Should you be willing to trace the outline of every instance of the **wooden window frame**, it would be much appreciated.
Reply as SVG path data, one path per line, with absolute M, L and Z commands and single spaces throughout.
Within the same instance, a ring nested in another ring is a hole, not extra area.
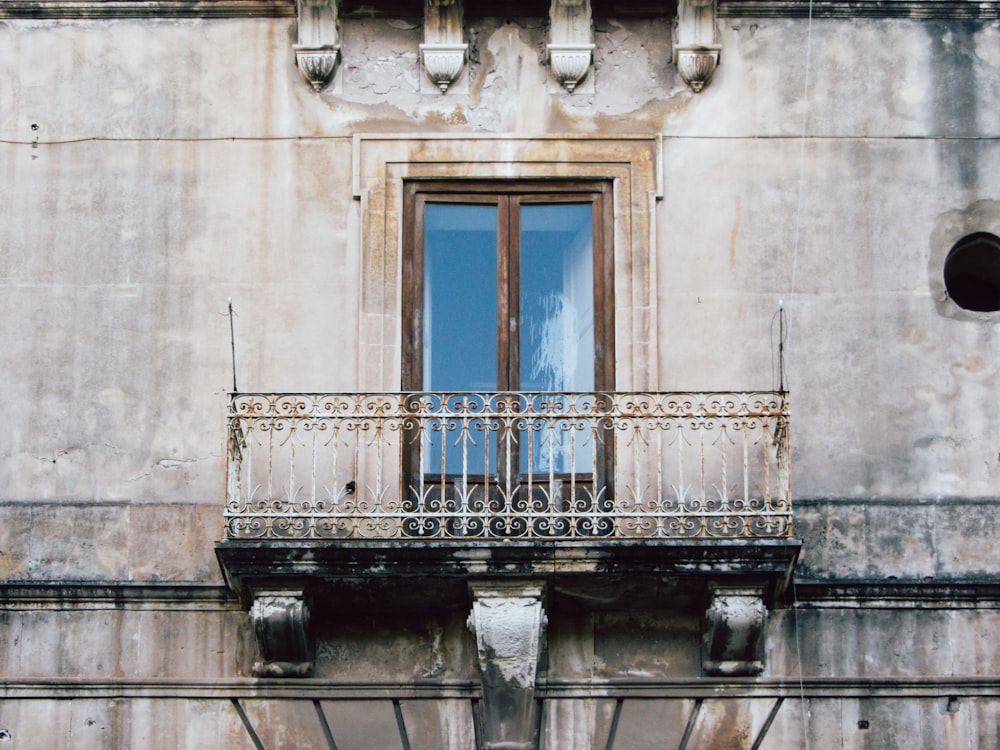
M 515 209 L 524 204 L 591 201 L 595 203 L 593 234 L 594 250 L 594 341 L 595 351 L 594 390 L 608 393 L 615 389 L 614 218 L 612 181 L 606 180 L 458 180 L 404 180 L 402 251 L 402 390 L 407 391 L 427 390 L 423 381 L 422 343 L 423 299 L 423 207 L 428 202 L 495 203 L 501 208 L 498 223 L 498 366 L 497 381 L 501 390 L 519 391 L 518 347 L 511 344 L 511 319 L 520 322 L 518 262 L 519 212 Z

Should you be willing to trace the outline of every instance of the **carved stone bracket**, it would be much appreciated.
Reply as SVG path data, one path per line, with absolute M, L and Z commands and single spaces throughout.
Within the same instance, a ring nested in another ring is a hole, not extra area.
M 424 25 L 424 42 L 419 46 L 424 68 L 431 79 L 444 94 L 449 87 L 458 78 L 464 66 L 468 47 L 463 38 L 463 0 L 425 0 Z
M 550 11 L 550 42 L 547 46 L 549 64 L 556 79 L 571 93 L 586 76 L 591 65 L 594 46 L 593 26 L 590 0 L 552 0 Z
M 536 706 L 534 691 L 539 662 L 544 652 L 544 630 L 546 622 L 544 611 L 544 583 L 532 581 L 470 582 L 473 604 L 468 624 L 476 636 L 478 658 L 483 684 L 483 745 L 486 750 L 531 750 L 534 746 L 534 733 Z
M 309 629 L 309 607 L 302 588 L 254 590 L 250 614 L 261 658 L 253 666 L 253 675 L 264 677 L 295 677 L 308 676 L 313 670 L 314 648 Z
M 710 591 L 710 603 L 705 613 L 704 654 L 703 668 L 706 674 L 717 676 L 750 676 L 760 674 L 763 670 L 764 632 L 768 613 L 763 596 L 763 589 L 758 587 L 733 587 L 711 586 Z
M 695 93 L 700 92 L 710 81 L 718 65 L 721 47 L 718 43 L 716 28 L 716 0 L 680 0 L 678 6 L 676 41 L 674 48 L 674 57 L 680 76 Z
M 338 0 L 297 0 L 298 30 L 298 41 L 293 47 L 297 66 L 304 79 L 318 92 L 324 88 L 332 78 L 340 55 Z

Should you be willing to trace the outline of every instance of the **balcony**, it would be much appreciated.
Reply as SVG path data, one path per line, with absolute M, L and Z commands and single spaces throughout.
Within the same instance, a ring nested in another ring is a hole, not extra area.
M 217 544 L 217 554 L 230 586 L 249 604 L 262 656 L 255 673 L 285 676 L 311 670 L 308 612 L 334 618 L 340 606 L 419 612 L 428 606 L 463 607 L 472 599 L 474 614 L 495 597 L 537 607 L 562 601 L 593 608 L 665 609 L 705 613 L 705 671 L 710 674 L 754 674 L 759 672 L 762 622 L 788 584 L 800 544 L 792 535 L 788 403 L 783 392 L 681 393 L 501 393 L 233 394 L 229 404 L 226 538 Z
M 229 408 L 228 495 L 225 514 L 228 539 L 316 540 L 383 539 L 543 540 L 595 539 L 779 539 L 791 536 L 787 401 L 781 392 L 744 393 L 530 393 L 236 394 Z

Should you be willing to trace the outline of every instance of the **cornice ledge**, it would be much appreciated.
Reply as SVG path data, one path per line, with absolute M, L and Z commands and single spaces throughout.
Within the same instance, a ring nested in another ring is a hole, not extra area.
M 158 19 L 185 18 L 278 18 L 295 16 L 296 9 L 294 0 L 7 0 L 0 4 L 0 19 L 135 19 L 139 18 Z
M 135 582 L 66 580 L 68 581 L 6 581 L 0 584 L 0 608 L 8 609 L 239 609 L 238 601 L 225 586 L 198 582 Z
M 898 18 L 921 19 L 965 19 L 994 20 L 1000 18 L 1000 1 L 972 2 L 962 0 L 815 0 L 810 4 L 809 0 L 719 0 L 717 11 L 718 17 L 731 18 L 745 17 L 753 18 L 787 17 L 802 18 L 810 16 L 810 5 L 812 18 Z
M 952 608 L 1000 608 L 1000 582 L 994 579 L 985 578 L 900 580 L 896 579 L 862 580 L 828 580 L 796 578 L 794 587 L 796 603 L 809 606 L 845 606 L 888 607 L 899 606 L 929 608 L 933 607 Z

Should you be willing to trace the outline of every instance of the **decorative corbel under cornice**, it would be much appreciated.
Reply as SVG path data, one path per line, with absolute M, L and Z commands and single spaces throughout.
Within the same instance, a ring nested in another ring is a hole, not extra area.
M 764 637 L 767 614 L 762 587 L 735 587 L 711 586 L 710 591 L 710 602 L 705 614 L 703 669 L 708 676 L 751 676 L 760 674 L 763 670 Z
M 595 48 L 590 0 L 552 0 L 550 11 L 550 41 L 547 47 L 549 63 L 555 77 L 571 94 L 587 74 L 592 61 L 593 49 Z
M 318 92 L 326 86 L 333 76 L 340 55 L 339 34 L 339 0 L 297 0 L 298 32 L 298 42 L 293 47 L 298 68 L 305 80 Z
M 468 45 L 464 42 L 463 21 L 463 0 L 425 0 L 424 21 L 424 42 L 419 46 L 424 69 L 443 94 L 458 77 L 464 67 Z
M 721 46 L 717 43 L 716 22 L 716 0 L 679 0 L 674 58 L 680 76 L 695 93 L 700 92 L 710 81 L 718 65 Z
M 253 675 L 261 677 L 301 677 L 310 675 L 314 665 L 314 649 L 309 627 L 309 608 L 303 588 L 257 589 L 252 591 L 252 602 L 250 614 L 261 659 L 253 664 Z

